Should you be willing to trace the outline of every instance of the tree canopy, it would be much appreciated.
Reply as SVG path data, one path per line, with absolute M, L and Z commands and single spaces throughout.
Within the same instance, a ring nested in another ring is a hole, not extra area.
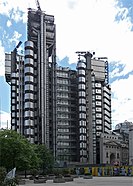
M 2 130 L 4 131 L 0 131 L 0 166 L 2 166 L 6 168 L 7 170 L 11 169 L 15 167 L 20 170 L 24 170 L 32 168 L 37 167 L 39 162 L 36 154 L 33 147 L 28 141 L 28 140 L 16 132 L 11 130 Z
M 36 152 L 38 157 L 40 160 L 40 167 L 39 165 L 40 169 L 44 172 L 42 173 L 46 173 L 49 169 L 49 172 L 53 167 L 54 163 L 54 159 L 51 152 L 50 151 L 45 145 L 41 144 L 40 145 L 36 145 L 35 148 L 35 152 Z
M 17 169 L 18 170 L 30 170 L 39 169 L 43 171 L 43 173 L 47 172 L 49 169 L 50 171 L 54 164 L 54 159 L 51 153 L 46 147 L 45 145 L 41 144 L 40 145 L 32 144 L 23 136 L 19 134 L 15 131 L 11 130 L 3 130 L 1 131 L 0 132 L 0 167 L 5 167 L 7 171 L 8 171 L 14 168 L 15 166 Z

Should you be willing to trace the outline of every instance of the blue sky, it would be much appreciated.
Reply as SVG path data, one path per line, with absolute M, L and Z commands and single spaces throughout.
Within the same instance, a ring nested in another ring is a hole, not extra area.
M 77 57 L 75 53 L 77 51 L 83 50 L 88 51 L 95 51 L 97 57 L 108 57 L 109 65 L 111 89 L 112 89 L 112 121 L 113 127 L 118 123 L 127 120 L 133 122 L 133 91 L 132 87 L 133 77 L 132 49 L 133 37 L 133 1 L 131 0 L 80 0 L 39 0 L 42 11 L 43 9 L 48 14 L 53 14 L 55 17 L 57 40 L 57 56 L 59 64 L 65 66 L 69 66 L 74 69 L 76 65 Z M 12 51 L 21 39 L 23 43 L 26 39 L 26 30 L 27 8 L 36 8 L 35 0 L 29 0 L 25 1 L 19 0 L 1 0 L 0 3 L 0 103 L 1 111 L 0 118 L 2 126 L 5 127 L 10 121 L 10 86 L 5 82 L 4 73 L 4 53 Z M 20 52 L 23 48 L 23 45 L 20 46 Z

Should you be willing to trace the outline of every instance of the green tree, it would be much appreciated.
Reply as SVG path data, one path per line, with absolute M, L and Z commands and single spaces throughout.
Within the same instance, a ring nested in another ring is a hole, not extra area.
M 36 153 L 35 153 L 33 145 L 30 144 L 27 139 L 16 132 L 11 130 L 2 130 L 4 131 L 0 131 L 0 166 L 2 166 L 6 168 L 7 170 L 8 171 L 15 167 L 18 169 L 16 170 L 25 170 L 30 169 L 36 167 L 38 167 L 39 161 L 39 160 Z
M 40 159 L 40 168 L 43 172 L 43 174 L 50 172 L 52 170 L 54 163 L 54 159 L 52 153 L 50 151 L 45 145 L 41 144 L 40 145 L 36 145 L 35 150 L 39 159 Z

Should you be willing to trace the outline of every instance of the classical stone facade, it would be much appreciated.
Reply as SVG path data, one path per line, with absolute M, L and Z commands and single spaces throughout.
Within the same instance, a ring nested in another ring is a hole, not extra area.
M 128 164 L 128 158 L 129 160 L 128 152 L 129 154 L 128 146 L 128 142 L 123 141 L 122 137 L 119 133 L 118 135 L 114 134 L 108 134 L 102 133 L 100 139 L 100 163 L 103 164 L 120 165 L 124 165 Z

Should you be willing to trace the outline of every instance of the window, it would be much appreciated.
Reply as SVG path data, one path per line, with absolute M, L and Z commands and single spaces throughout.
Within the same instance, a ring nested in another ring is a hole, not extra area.
M 80 75 L 81 74 L 85 75 L 85 70 L 80 70 L 78 71 Z
M 96 95 L 96 99 L 100 100 L 101 99 L 101 95 Z
M 84 113 L 80 113 L 79 116 L 79 118 L 83 118 L 86 119 L 86 114 Z
M 82 98 L 83 99 L 79 99 L 79 104 L 85 104 L 86 102 L 86 100 Z
M 25 76 L 25 81 L 28 81 L 33 82 L 34 81 L 33 76 Z
M 101 89 L 96 89 L 96 93 L 101 93 Z
M 85 92 L 83 91 L 79 91 L 79 96 L 85 97 Z
M 84 106 L 79 106 L 79 111 L 86 111 L 86 107 Z
M 96 101 L 96 105 L 97 105 L 101 106 L 101 102 L 100 101 Z
M 106 152 L 106 158 L 110 157 L 108 156 L 108 152 Z
M 102 116 L 103 115 L 99 113 L 99 115 L 97 112 L 96 116 L 97 118 L 101 118 Z
M 58 132 L 69 132 L 69 129 L 58 129 Z
M 85 90 L 85 85 L 84 84 L 80 84 L 79 83 L 78 88 L 81 89 Z
M 95 86 L 97 87 L 101 87 L 101 84 L 100 83 L 96 83 Z
M 86 126 L 86 121 L 79 121 L 79 125 L 82 126 Z
M 85 82 L 85 77 L 79 77 L 79 82 Z
M 97 111 L 101 112 L 101 110 L 102 112 L 101 107 L 96 107 L 96 111 Z

